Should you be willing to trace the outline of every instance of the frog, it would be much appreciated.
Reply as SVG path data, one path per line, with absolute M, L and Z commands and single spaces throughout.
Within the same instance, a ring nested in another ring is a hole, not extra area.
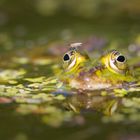
M 83 54 L 77 49 L 79 45 L 83 44 L 79 44 L 75 43 L 77 44 L 72 44 L 69 50 L 64 54 L 63 59 L 63 67 L 64 71 L 63 74 L 63 78 L 64 82 L 74 89 L 87 90 L 97 90 L 106 89 L 119 88 L 123 87 L 124 84 L 133 82 L 134 80 L 132 73 L 131 73 L 127 62 L 127 58 L 120 52 L 116 50 L 112 50 L 108 51 L 102 55 L 94 62 L 87 54 Z

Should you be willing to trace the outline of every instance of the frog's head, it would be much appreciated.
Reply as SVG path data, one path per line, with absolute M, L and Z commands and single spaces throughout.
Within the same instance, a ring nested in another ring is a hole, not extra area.
M 86 60 L 86 57 L 78 52 L 76 47 L 71 47 L 68 52 L 65 53 L 63 57 L 63 67 L 65 71 L 69 73 L 74 72 L 76 72 L 83 64 Z
M 115 50 L 114 50 L 110 51 L 110 52 L 106 54 L 101 57 L 101 63 L 105 65 L 108 69 L 110 71 L 117 74 L 126 74 L 127 70 L 128 70 L 127 68 L 126 57 L 119 52 Z

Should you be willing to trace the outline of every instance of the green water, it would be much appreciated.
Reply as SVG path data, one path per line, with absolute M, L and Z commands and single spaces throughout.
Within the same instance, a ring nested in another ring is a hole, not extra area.
M 53 94 L 56 90 L 55 83 L 59 87 L 60 83 L 52 79 L 47 79 L 50 77 L 55 76 L 54 67 L 61 62 L 61 54 L 54 55 L 55 48 L 49 51 L 49 47 L 55 42 L 55 45 L 59 44 L 60 42 L 65 45 L 76 41 L 86 40 L 93 35 L 98 37 L 105 38 L 109 42 L 103 50 L 97 49 L 92 53 L 96 56 L 109 49 L 118 49 L 125 53 L 128 56 L 130 65 L 137 67 L 133 69 L 137 76 L 136 80 L 139 81 L 139 65 L 139 46 L 137 46 L 135 51 L 131 51 L 128 46 L 131 44 L 135 44 L 139 45 L 137 39 L 140 31 L 139 22 L 122 20 L 118 21 L 108 19 L 103 21 L 99 19 L 95 21 L 94 20 L 84 19 L 73 17 L 58 16 L 49 18 L 34 16 L 31 18 L 27 16 L 26 20 L 22 17 L 11 20 L 8 25 L 3 25 L 0 31 L 0 64 L 1 68 L 0 89 L 0 138 L 6 140 L 25 140 L 58 139 L 62 140 L 69 139 L 78 140 L 76 139 L 84 140 L 101 139 L 114 140 L 131 139 L 133 138 L 140 139 L 139 130 L 140 132 L 140 106 L 139 108 L 140 101 L 139 97 L 140 89 L 139 87 L 122 89 L 118 89 L 115 91 L 108 91 L 106 92 L 112 96 L 102 97 L 99 93 L 105 93 L 106 91 L 95 91 L 84 96 L 64 96 L 60 94 L 55 95 Z M 115 97 L 113 93 L 117 94 Z

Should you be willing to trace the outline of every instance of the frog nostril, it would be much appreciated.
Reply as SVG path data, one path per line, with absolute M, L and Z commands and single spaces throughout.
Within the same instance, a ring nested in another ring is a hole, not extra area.
M 63 61 L 68 61 L 70 58 L 68 54 L 65 54 L 63 58 L 65 60 Z
M 122 62 L 126 61 L 125 60 L 125 57 L 122 55 L 121 55 L 117 57 L 117 61 Z

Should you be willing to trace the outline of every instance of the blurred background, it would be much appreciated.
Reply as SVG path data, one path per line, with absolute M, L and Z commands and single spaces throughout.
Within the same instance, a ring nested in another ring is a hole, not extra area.
M 72 38 L 79 37 L 86 37 L 94 34 L 112 37 L 117 37 L 126 39 L 131 37 L 135 37 L 140 31 L 139 27 L 140 17 L 140 1 L 136 0 L 130 1 L 132 0 L 70 0 L 72 1 L 64 0 L 29 0 L 31 1 L 26 0 L 22 1 L 16 0 L 11 1 L 7 0 L 0 0 L 0 31 L 1 35 L 0 44 L 4 42 L 2 38 L 2 32 L 4 37 L 8 34 L 8 38 L 17 42 L 13 45 L 21 46 L 25 46 L 28 44 L 33 44 L 32 39 L 38 39 L 37 42 L 44 43 L 51 40 L 56 39 L 65 40 L 63 41 L 68 41 Z M 10 41 L 9 43 L 9 49 L 10 47 Z M 28 42 L 23 42 L 26 40 Z
M 105 111 L 111 110 L 110 99 L 109 100 L 109 107 L 102 105 L 103 108 L 100 108 L 100 102 L 105 103 L 97 97 L 97 101 L 98 101 L 89 112 L 86 109 L 81 111 L 78 107 L 79 114 L 73 111 L 70 111 L 61 104 L 69 101 L 61 95 L 56 97 L 49 93 L 52 88 L 53 80 L 47 78 L 56 74 L 57 74 L 59 68 L 58 64 L 62 63 L 60 58 L 68 50 L 64 47 L 73 42 L 85 42 L 85 49 L 92 53 L 94 58 L 101 55 L 104 51 L 111 49 L 116 49 L 120 50 L 130 59 L 129 64 L 135 66 L 139 71 L 137 69 L 137 78 L 140 79 L 139 69 L 140 63 L 139 59 L 140 53 L 140 0 L 54 0 L 0 0 L 0 138 L 7 140 L 28 140 L 49 139 L 58 139 L 63 140 L 68 139 L 93 140 L 94 138 L 112 140 L 139 140 L 140 136 L 139 132 L 140 128 L 140 110 L 139 106 L 140 102 L 138 94 L 139 89 L 131 91 L 132 97 L 137 97 L 133 101 L 130 94 L 123 99 L 123 106 L 120 112 L 112 117 L 103 115 Z M 127 94 L 124 89 L 115 92 Z M 80 106 L 82 105 L 75 98 L 73 100 Z M 88 96 L 85 104 L 90 102 Z M 112 109 L 116 112 L 116 107 Z M 113 104 L 116 99 L 113 98 Z

